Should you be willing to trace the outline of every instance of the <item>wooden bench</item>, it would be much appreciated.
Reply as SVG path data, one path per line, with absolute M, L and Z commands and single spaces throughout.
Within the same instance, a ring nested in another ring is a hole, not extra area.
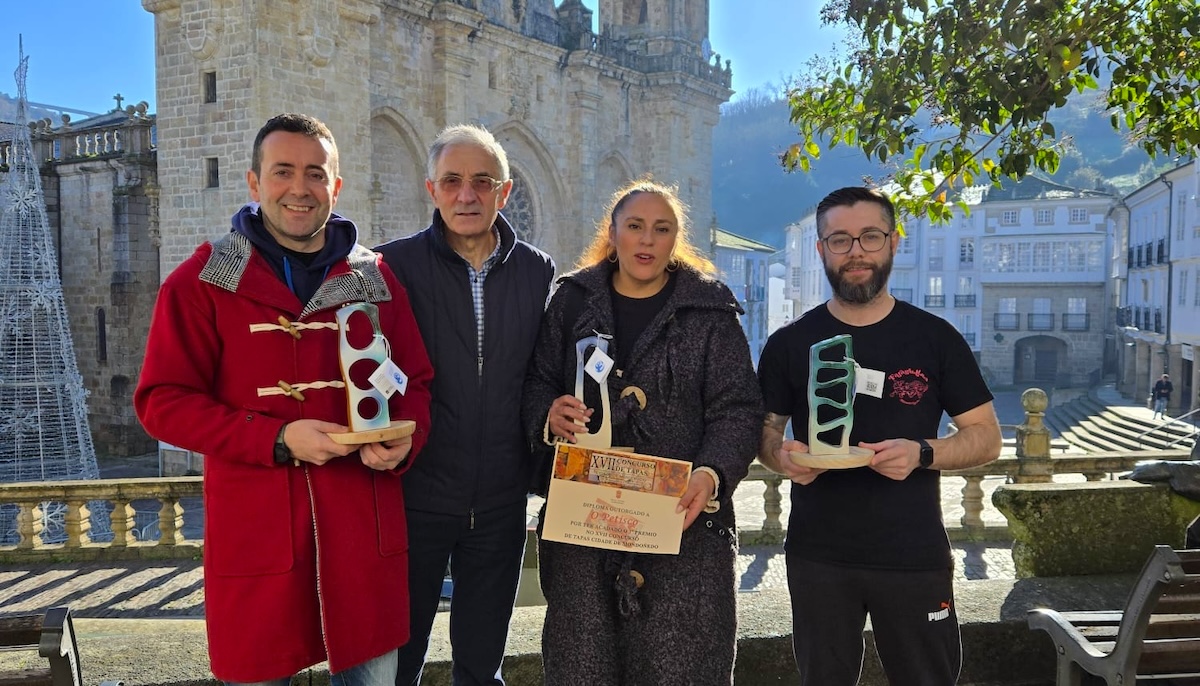
M 1027 614 L 1030 628 L 1048 631 L 1057 650 L 1057 686 L 1081 686 L 1085 672 L 1100 677 L 1110 686 L 1132 686 L 1136 682 L 1153 681 L 1166 684 L 1200 684 L 1200 550 L 1174 550 L 1168 546 L 1158 545 L 1143 569 L 1122 611 L 1076 612 L 1060 613 L 1051 609 L 1034 609 Z
M 68 607 L 56 607 L 48 610 L 45 615 L 26 615 L 0 618 L 0 650 L 37 650 L 40 656 L 47 659 L 49 666 L 21 670 L 0 672 L 0 686 L 82 686 L 82 676 L 71 616 Z

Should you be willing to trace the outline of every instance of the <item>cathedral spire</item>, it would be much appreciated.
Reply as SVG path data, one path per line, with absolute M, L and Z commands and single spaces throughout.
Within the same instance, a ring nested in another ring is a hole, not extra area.
M 19 41 L 19 62 L 16 70 L 17 108 L 15 125 L 8 129 L 0 124 L 0 144 L 9 143 L 8 173 L 0 172 L 0 482 L 97 478 L 98 471 L 86 410 L 86 392 L 76 363 L 55 250 L 48 224 L 38 162 L 34 155 L 28 121 L 26 78 L 29 64 Z

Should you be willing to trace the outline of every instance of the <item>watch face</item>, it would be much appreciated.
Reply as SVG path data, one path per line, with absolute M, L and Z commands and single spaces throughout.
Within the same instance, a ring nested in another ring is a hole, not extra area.
M 921 441 L 921 446 L 919 460 L 920 467 L 927 468 L 933 464 L 933 448 L 923 441 Z

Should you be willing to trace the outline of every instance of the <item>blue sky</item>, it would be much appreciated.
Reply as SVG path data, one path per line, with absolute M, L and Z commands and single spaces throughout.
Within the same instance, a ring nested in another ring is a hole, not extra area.
M 128 105 L 144 99 L 154 106 L 154 16 L 142 8 L 141 0 L 53 0 L 53 9 L 48 11 L 42 3 L 23 0 L 5 0 L 6 23 L 0 34 L 0 91 L 15 96 L 16 89 L 12 74 L 17 65 L 18 35 L 23 35 L 25 53 L 30 56 L 29 99 L 34 102 L 95 112 L 109 111 L 115 106 L 114 95 L 120 93 Z M 710 43 L 723 58 L 732 60 L 734 90 L 739 92 L 768 83 L 779 84 L 790 74 L 801 68 L 813 51 L 827 52 L 838 41 L 838 33 L 819 26 L 818 12 L 823 0 L 710 0 Z M 598 0 L 585 0 L 585 4 L 595 9 Z

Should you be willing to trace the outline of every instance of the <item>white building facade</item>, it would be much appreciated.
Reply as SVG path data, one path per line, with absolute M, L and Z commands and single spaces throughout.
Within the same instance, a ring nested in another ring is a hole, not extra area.
M 1111 223 L 1118 247 L 1112 252 L 1117 310 L 1118 389 L 1132 398 L 1148 397 L 1151 386 L 1163 373 L 1170 373 L 1175 390 L 1168 405 L 1168 414 L 1179 414 L 1197 407 L 1198 370 L 1194 362 L 1194 347 L 1200 346 L 1200 173 L 1194 160 L 1166 172 L 1128 195 L 1112 214 Z
M 1041 179 L 1029 178 L 1005 188 L 974 187 L 962 194 L 970 213 L 956 209 L 948 224 L 932 225 L 924 219 L 903 222 L 889 284 L 891 295 L 946 319 L 959 331 L 975 353 L 987 379 L 992 385 L 1037 384 L 1049 387 L 1086 385 L 1102 374 L 1108 306 L 1105 256 L 1108 243 L 1107 217 L 1114 199 L 1105 193 L 1066 187 Z M 829 299 L 831 292 L 818 255 L 815 212 L 787 228 L 788 296 L 794 300 L 797 315 Z
M 732 291 L 745 313 L 741 317 L 741 323 L 749 344 L 752 359 L 756 367 L 763 347 L 769 334 L 768 281 L 768 263 L 771 256 L 777 252 L 777 248 L 719 229 L 714 229 L 714 260 L 719 272 L 719 277 Z

